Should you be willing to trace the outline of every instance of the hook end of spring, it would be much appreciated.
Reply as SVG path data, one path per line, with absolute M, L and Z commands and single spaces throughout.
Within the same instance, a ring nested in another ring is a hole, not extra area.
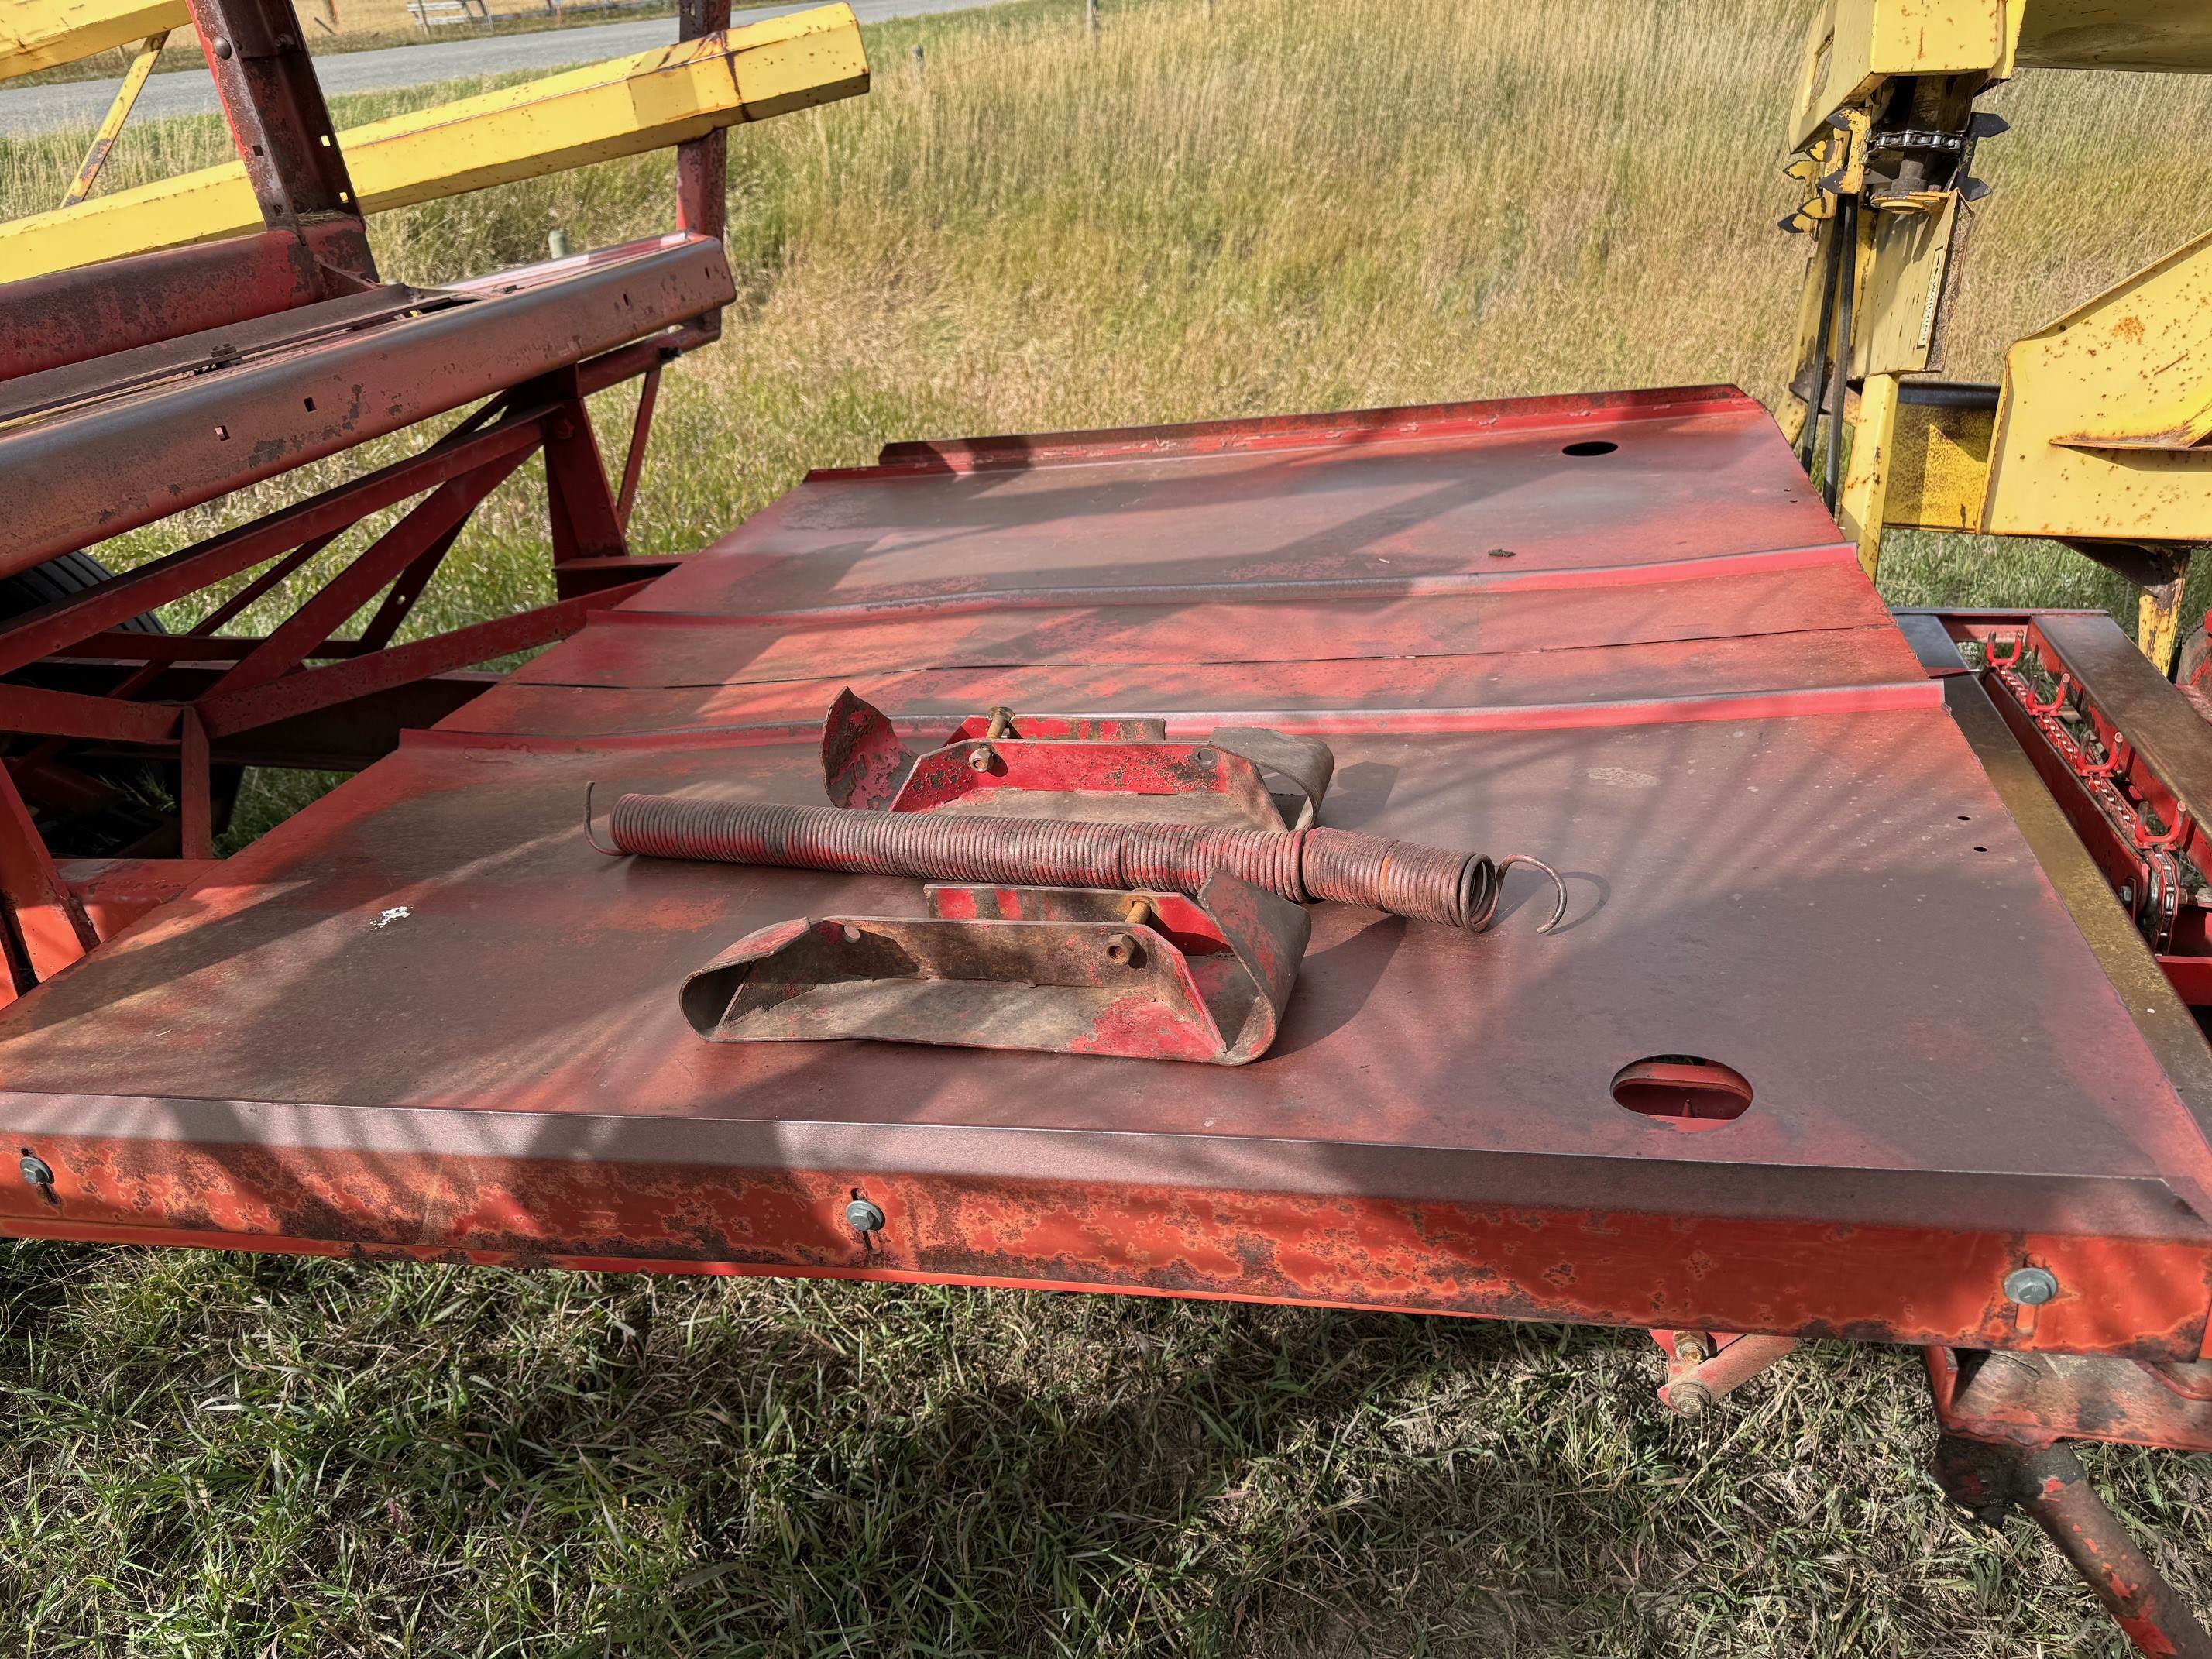
M 1496 868 L 1501 885 L 1505 872 L 1516 864 L 1528 866 L 1541 872 L 1553 884 L 1556 896 L 1554 907 L 1548 919 L 1534 930 L 1538 935 L 1548 934 L 1556 929 L 1566 915 L 1569 901 L 1567 888 L 1562 877 L 1551 866 L 1526 854 L 1510 854 L 1500 859 Z

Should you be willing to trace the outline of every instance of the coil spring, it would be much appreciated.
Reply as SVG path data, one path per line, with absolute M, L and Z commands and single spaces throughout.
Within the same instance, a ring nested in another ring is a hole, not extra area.
M 1504 869 L 1525 862 L 1550 877 L 1558 895 L 1553 914 L 1537 931 L 1548 933 L 1565 915 L 1567 893 L 1558 874 L 1540 861 L 1518 854 L 1502 860 L 1328 828 L 1275 831 L 1161 823 L 1029 819 L 954 813 L 902 813 L 630 793 L 619 797 L 609 819 L 610 853 L 784 866 L 954 882 L 1163 890 L 1194 896 L 1217 870 L 1298 902 L 1323 899 L 1480 933 L 1494 921 Z M 590 835 L 592 798 L 587 789 L 585 821 Z

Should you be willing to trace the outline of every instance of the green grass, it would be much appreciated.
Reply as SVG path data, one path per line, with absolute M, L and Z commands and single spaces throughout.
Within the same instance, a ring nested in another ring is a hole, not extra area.
M 0 1255 L 0 1626 L 23 1654 L 849 1654 L 2119 1655 L 2121 1640 L 2025 1523 L 1985 1535 L 1949 1516 L 1922 1468 L 1933 1438 L 1915 1356 L 1816 1344 L 1705 1420 L 1678 1422 L 1652 1399 L 1657 1356 L 1640 1334 L 1103 1297 L 729 1279 L 647 1280 L 15 1244 Z M 1776 149 L 1799 28 L 1781 0 L 1695 8 L 1666 0 L 1376 0 L 1113 3 L 1094 44 L 1073 0 L 870 30 L 878 86 L 866 100 L 740 131 L 732 141 L 732 251 L 745 289 L 724 343 L 672 374 L 639 513 L 643 547 L 692 549 L 777 495 L 808 465 L 866 460 L 885 439 L 1725 379 L 1771 398 L 1787 356 L 1802 252 L 1771 228 L 1787 203 Z M 1964 281 L 1952 373 L 1991 374 L 2002 343 L 2195 229 L 2208 88 L 2149 78 L 2042 76 L 1999 94 L 2017 131 L 1984 150 L 1990 198 Z M 583 246 L 661 228 L 669 214 L 665 158 L 613 166 L 392 215 L 375 228 L 389 270 L 422 281 L 534 256 L 556 224 Z M 2058 550 L 1900 537 L 1884 567 L 1892 599 L 2116 604 L 2121 586 Z M 2201 1606 L 2212 1610 L 2212 1460 L 2093 1449 L 2093 1470 Z M 545 598 L 541 486 L 522 477 L 493 501 L 417 617 L 437 627 Z M 111 165 L 115 185 L 224 155 L 213 121 L 133 131 Z M 55 198 L 76 157 L 65 139 L 0 145 L 0 196 L 17 211 Z M 127 564 L 296 493 L 298 478 L 104 549 Z M 453 94 L 337 100 L 341 124 Z M 611 397 L 602 437 L 618 442 L 628 405 Z

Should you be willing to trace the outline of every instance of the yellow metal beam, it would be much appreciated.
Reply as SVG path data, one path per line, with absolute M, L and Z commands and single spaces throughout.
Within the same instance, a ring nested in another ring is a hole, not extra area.
M 142 44 L 112 101 L 74 180 L 64 195 L 61 206 L 68 209 L 89 197 L 105 161 L 168 39 L 167 30 L 149 36 Z
M 132 44 L 156 33 L 192 27 L 185 0 L 12 0 L 0 6 L 0 80 L 12 78 Z
M 857 21 L 848 6 L 840 3 L 349 130 L 338 135 L 362 212 L 372 214 L 672 145 L 734 124 L 772 117 L 866 92 L 870 76 Z M 207 240 L 260 228 L 263 216 L 240 163 L 234 162 L 105 196 L 70 208 L 0 225 L 0 283 L 137 252 Z
M 2203 72 L 2212 70 L 2212 7 L 2184 0 L 2027 0 L 2019 30 L 2017 61 L 2021 67 L 2102 69 L 2147 71 Z
M 1984 528 L 1991 533 L 2185 544 L 2212 539 L 2212 234 L 2209 232 L 2011 347 L 2008 350 L 1989 484 Z
M 1817 137 L 1831 112 L 1864 105 L 1885 81 L 1895 76 L 1982 72 L 2000 79 L 2009 70 L 2007 0 L 1822 0 L 1816 5 L 1802 63 L 1797 99 L 1788 138 L 1793 151 Z

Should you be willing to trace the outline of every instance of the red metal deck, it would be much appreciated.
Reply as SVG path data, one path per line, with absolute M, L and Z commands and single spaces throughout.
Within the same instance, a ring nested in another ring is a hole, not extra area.
M 230 861 L 200 886 L 0 1014 L 0 1122 L 56 1179 L 0 1191 L 0 1225 L 18 1234 L 1119 1288 L 1692 1328 L 2197 1358 L 2212 1295 L 2212 1150 L 2169 1074 L 2197 1028 L 2160 980 L 2108 938 L 2094 951 L 1762 409 L 1733 390 L 1705 389 L 891 449 L 878 468 L 826 473 Z M 1497 930 L 1480 939 L 1325 906 L 1273 1052 L 1245 1069 L 866 1044 L 707 1044 L 684 1024 L 678 983 L 740 934 L 800 913 L 920 913 L 919 884 L 600 857 L 579 823 L 585 786 L 820 802 L 819 720 L 845 684 L 932 738 L 981 708 L 1162 714 L 1174 734 L 1253 723 L 1326 736 L 1340 764 L 1322 821 L 1432 843 L 1534 853 L 1568 876 L 1575 909 L 1557 934 L 1533 934 L 1540 879 L 1516 872 Z M 1756 1091 L 1743 1116 L 1695 1133 L 1623 1109 L 1608 1087 L 1626 1063 L 1686 1053 L 1734 1066 Z M 2025 1262 L 2057 1275 L 2056 1300 L 2018 1307 L 2000 1282 Z M 842 1219 L 860 1191 L 889 1216 L 865 1237 Z

